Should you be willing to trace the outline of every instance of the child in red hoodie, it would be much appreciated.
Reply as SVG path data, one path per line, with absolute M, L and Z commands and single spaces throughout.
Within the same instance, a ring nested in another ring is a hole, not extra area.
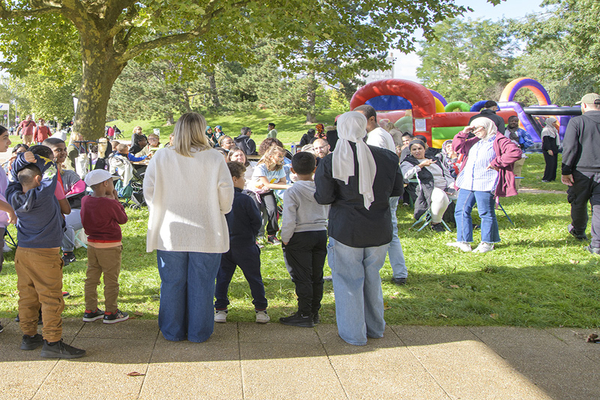
M 90 322 L 100 319 L 105 323 L 110 324 L 120 322 L 128 319 L 128 314 L 119 310 L 117 306 L 117 299 L 119 291 L 118 279 L 121 265 L 122 239 L 120 224 L 126 223 L 128 219 L 123 206 L 118 200 L 113 181 L 114 177 L 107 170 L 93 170 L 86 175 L 84 180 L 86 184 L 92 188 L 93 194 L 82 199 L 81 210 L 81 221 L 88 238 L 88 266 L 85 283 L 85 299 L 86 309 L 84 314 L 83 321 Z M 106 313 L 97 307 L 98 300 L 97 289 L 102 274 L 104 274 L 104 290 Z

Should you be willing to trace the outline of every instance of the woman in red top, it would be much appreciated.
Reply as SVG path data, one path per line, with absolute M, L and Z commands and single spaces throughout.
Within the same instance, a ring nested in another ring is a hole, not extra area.
M 39 121 L 39 125 L 35 128 L 33 137 L 34 136 L 33 140 L 39 145 L 41 145 L 44 140 L 45 140 L 52 135 L 49 127 L 45 125 L 45 121 L 44 119 L 40 119 Z

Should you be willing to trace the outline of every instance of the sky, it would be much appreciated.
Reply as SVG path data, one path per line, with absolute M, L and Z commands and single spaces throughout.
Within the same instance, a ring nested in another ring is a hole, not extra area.
M 509 0 L 503 1 L 499 6 L 494 6 L 485 0 L 456 0 L 457 4 L 469 7 L 474 10 L 465 14 L 463 18 L 479 19 L 477 18 L 497 20 L 504 17 L 509 18 L 521 18 L 527 15 L 541 10 L 539 6 L 542 0 Z M 420 63 L 419 57 L 415 53 L 405 54 L 398 52 L 392 51 L 396 59 L 394 71 L 394 78 L 419 81 L 416 76 L 416 70 Z

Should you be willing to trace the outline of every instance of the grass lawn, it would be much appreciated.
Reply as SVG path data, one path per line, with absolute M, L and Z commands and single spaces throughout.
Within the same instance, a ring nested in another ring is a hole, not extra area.
M 493 252 L 481 255 L 464 253 L 444 245 L 455 238 L 455 233 L 434 233 L 428 229 L 418 232 L 409 229 L 413 222 L 412 211 L 407 206 L 398 209 L 399 231 L 409 271 L 407 286 L 396 286 L 390 283 L 391 269 L 387 262 L 381 272 L 386 309 L 385 320 L 392 324 L 454 325 L 501 325 L 547 327 L 561 326 L 590 328 L 599 326 L 600 258 L 583 250 L 583 243 L 572 238 L 565 229 L 569 221 L 569 206 L 566 200 L 565 187 L 559 183 L 542 183 L 543 159 L 542 154 L 533 154 L 525 164 L 522 185 L 528 188 L 562 191 L 559 193 L 522 193 L 518 196 L 502 200 L 502 204 L 514 223 L 514 228 L 499 209 L 498 216 L 502 241 Z M 145 236 L 148 210 L 128 210 L 129 222 L 123 227 L 124 239 L 123 264 L 120 281 L 120 307 L 136 318 L 157 319 L 160 281 L 157 271 L 155 253 L 145 253 Z M 294 287 L 283 264 L 280 247 L 269 246 L 262 251 L 262 267 L 270 314 L 274 320 L 296 310 Z M 80 318 L 84 310 L 83 284 L 86 266 L 86 250 L 78 249 L 76 254 L 78 261 L 64 268 L 64 288 L 73 295 L 66 300 L 64 316 Z M 15 252 L 5 253 L 4 269 L 0 274 L 0 318 L 13 318 L 17 313 L 16 277 L 13 260 Z M 228 319 L 232 321 L 253 321 L 254 315 L 248 286 L 238 268 L 230 288 L 231 307 Z M 322 322 L 334 323 L 335 314 L 332 284 L 326 281 L 322 312 Z M 479 231 L 475 231 L 475 242 L 479 242 Z M 326 275 L 331 273 L 326 266 Z

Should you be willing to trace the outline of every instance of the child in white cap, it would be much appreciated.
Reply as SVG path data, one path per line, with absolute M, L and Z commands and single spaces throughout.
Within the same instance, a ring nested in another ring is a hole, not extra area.
M 82 321 L 90 322 L 100 319 L 105 323 L 112 324 L 129 319 L 128 314 L 119 310 L 117 306 L 117 299 L 119 291 L 118 279 L 121 265 L 122 241 L 122 235 L 120 225 L 126 223 L 128 219 L 123 206 L 118 200 L 117 193 L 114 187 L 113 179 L 119 179 L 105 170 L 93 170 L 86 175 L 84 181 L 93 191 L 93 195 L 82 198 L 81 213 L 81 221 L 88 239 L 88 266 L 84 288 L 86 309 Z M 102 311 L 98 307 L 97 287 L 102 274 L 104 274 L 104 294 L 106 311 Z

